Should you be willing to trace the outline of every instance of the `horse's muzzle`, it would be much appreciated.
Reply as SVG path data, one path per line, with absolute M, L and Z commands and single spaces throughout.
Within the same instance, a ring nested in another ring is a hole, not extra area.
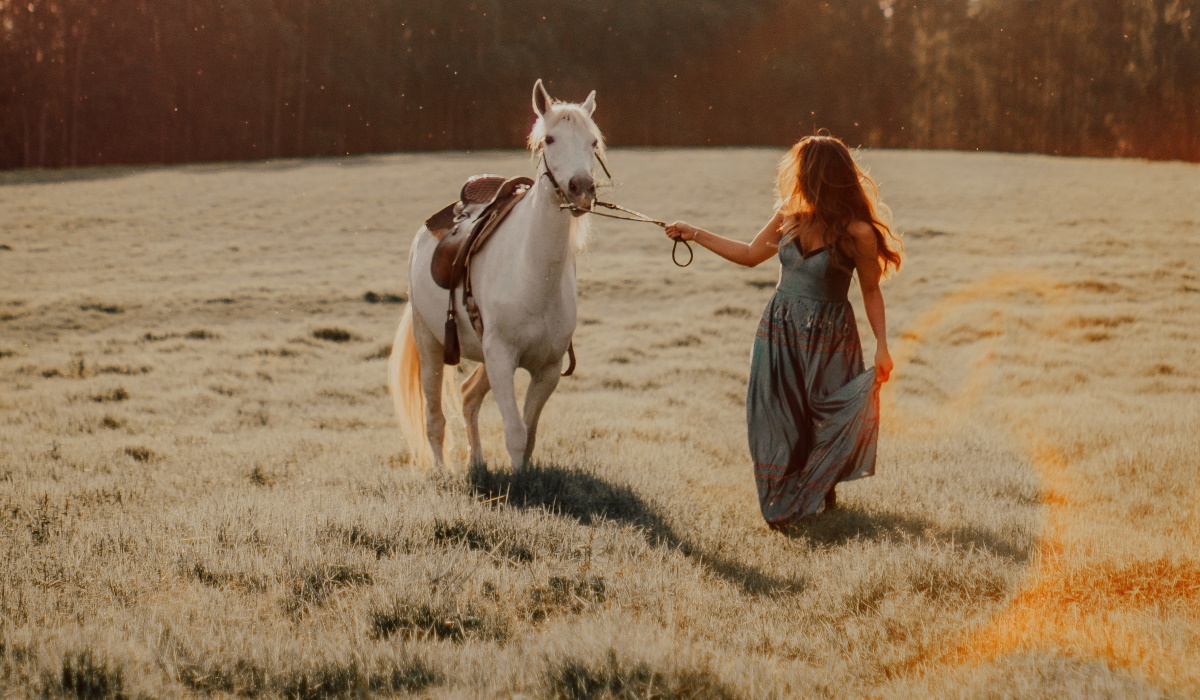
M 570 203 L 573 215 L 577 216 L 591 211 L 596 200 L 596 188 L 594 180 L 589 177 L 577 175 L 570 180 L 568 185 L 567 198 Z

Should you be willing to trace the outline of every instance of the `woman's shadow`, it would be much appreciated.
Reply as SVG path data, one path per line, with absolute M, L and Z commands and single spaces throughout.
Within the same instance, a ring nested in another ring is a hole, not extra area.
M 522 472 L 490 471 L 484 466 L 474 466 L 467 474 L 468 485 L 474 493 L 487 499 L 503 502 L 509 507 L 542 509 L 573 518 L 583 525 L 593 525 L 605 519 L 638 527 L 650 544 L 677 550 L 714 574 L 736 585 L 749 595 L 804 591 L 809 582 L 799 578 L 782 578 L 709 550 L 671 527 L 658 505 L 648 501 L 627 485 L 609 482 L 581 468 L 547 463 L 528 465 Z M 1032 551 L 987 531 L 969 527 L 946 529 L 931 521 L 893 513 L 872 513 L 844 506 L 817 516 L 804 519 L 784 531 L 785 535 L 815 547 L 835 547 L 857 540 L 888 541 L 898 542 L 914 538 L 975 547 L 1018 563 L 1026 562 Z
M 665 519 L 659 507 L 645 499 L 627 485 L 611 483 L 583 469 L 555 464 L 540 463 L 526 466 L 520 473 L 492 471 L 483 466 L 472 467 L 468 474 L 469 487 L 479 496 L 502 501 L 511 507 L 545 509 L 577 520 L 581 525 L 592 525 L 606 519 L 640 528 L 648 543 L 677 550 L 714 574 L 736 585 L 748 594 L 757 595 L 779 592 L 799 592 L 808 585 L 803 580 L 781 578 L 704 549 L 695 542 L 677 532 Z
M 803 519 L 783 530 L 783 534 L 797 541 L 806 542 L 815 547 L 837 547 L 852 541 L 861 540 L 880 542 L 901 542 L 914 539 L 932 541 L 959 547 L 970 547 L 1019 564 L 1026 563 L 1032 553 L 1032 542 L 1021 544 L 990 531 L 969 526 L 945 527 L 931 520 L 895 513 L 870 512 L 851 506 L 842 505 L 821 514 Z

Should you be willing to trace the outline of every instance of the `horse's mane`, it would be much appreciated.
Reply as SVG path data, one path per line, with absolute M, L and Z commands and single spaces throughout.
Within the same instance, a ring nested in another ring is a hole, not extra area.
M 551 128 L 564 121 L 586 130 L 596 139 L 598 152 L 603 158 L 606 146 L 603 135 L 588 113 L 579 105 L 570 103 L 554 102 L 548 112 L 537 119 L 528 137 L 528 146 L 535 162 L 540 158 L 546 135 Z M 575 250 L 579 251 L 585 248 L 589 237 L 591 216 L 580 216 L 572 219 L 570 233 Z
M 603 135 L 595 123 L 580 105 L 570 103 L 554 102 L 548 112 L 537 119 L 529 135 L 528 146 L 535 158 L 540 155 L 547 132 L 557 124 L 564 121 L 577 125 L 587 130 L 597 141 L 597 148 L 602 156 L 605 152 L 605 141 Z

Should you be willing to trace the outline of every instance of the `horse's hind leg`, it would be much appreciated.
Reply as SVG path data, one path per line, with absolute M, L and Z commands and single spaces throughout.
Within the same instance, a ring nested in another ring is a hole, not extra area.
M 463 383 L 462 390 L 464 417 L 466 424 L 470 449 L 469 463 L 472 465 L 484 463 L 479 426 L 479 413 L 483 400 L 490 389 L 490 385 L 485 365 L 481 363 Z
M 531 383 L 526 394 L 524 410 L 524 421 L 527 433 L 526 443 L 524 451 L 524 462 L 530 462 L 535 443 L 537 428 L 541 412 L 560 380 L 560 368 L 556 365 L 552 365 L 531 375 Z
M 442 407 L 442 388 L 444 365 L 442 354 L 442 345 L 419 317 L 414 317 L 414 338 L 419 352 L 421 381 L 425 404 L 426 436 L 433 454 L 435 467 L 440 470 L 444 465 L 443 446 L 444 442 L 446 422 Z

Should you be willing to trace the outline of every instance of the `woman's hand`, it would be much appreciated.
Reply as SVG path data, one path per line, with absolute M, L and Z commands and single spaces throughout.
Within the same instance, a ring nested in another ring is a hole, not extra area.
M 677 221 L 665 227 L 666 235 L 675 240 L 689 241 L 694 240 L 698 229 L 682 221 Z
M 875 357 L 876 378 L 881 382 L 887 382 L 894 367 L 893 361 L 887 348 L 881 347 L 877 349 Z

